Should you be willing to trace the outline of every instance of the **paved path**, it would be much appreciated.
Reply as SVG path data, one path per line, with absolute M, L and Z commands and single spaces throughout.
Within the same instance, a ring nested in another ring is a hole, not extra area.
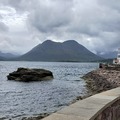
M 94 120 L 96 116 L 100 113 L 106 108 L 113 103 L 119 99 L 120 99 L 120 87 L 114 89 L 104 92 L 103 92 L 99 94 L 94 95 L 83 100 L 81 100 L 69 106 L 64 108 L 57 112 L 52 114 L 49 116 L 43 119 L 44 120 Z

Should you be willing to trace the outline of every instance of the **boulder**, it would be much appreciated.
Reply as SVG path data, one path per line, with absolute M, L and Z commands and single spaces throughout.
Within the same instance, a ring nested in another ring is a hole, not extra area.
M 15 71 L 11 73 L 9 73 L 8 77 L 7 75 L 8 80 L 25 81 L 23 82 L 35 81 L 39 81 L 53 79 L 53 75 L 51 71 L 43 69 L 36 69 L 22 68 L 18 68 L 17 71 Z

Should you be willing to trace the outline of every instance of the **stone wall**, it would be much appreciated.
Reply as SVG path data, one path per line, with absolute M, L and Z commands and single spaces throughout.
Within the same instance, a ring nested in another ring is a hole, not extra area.
M 103 112 L 96 117 L 95 120 L 120 120 L 120 100 L 117 100 L 117 101 L 108 107 L 104 110 L 103 111 Z

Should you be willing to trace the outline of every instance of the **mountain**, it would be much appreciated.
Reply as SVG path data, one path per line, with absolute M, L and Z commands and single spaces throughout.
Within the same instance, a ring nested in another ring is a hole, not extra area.
M 98 61 L 99 62 L 112 64 L 113 63 L 113 59 L 111 58 L 112 59 L 108 58 L 110 59 L 106 59 Z
M 0 56 L 0 61 L 4 61 L 6 59 Z
M 93 53 L 91 52 L 83 46 L 75 41 L 73 40 L 69 40 L 62 43 L 58 42 L 54 42 L 50 40 L 47 40 L 41 44 L 38 45 L 31 50 L 27 53 L 18 58 L 17 60 L 34 61 L 82 61 L 80 62 L 85 61 L 94 61 L 102 59 L 103 58 L 99 57 Z
M 4 53 L 0 51 L 0 56 L 4 58 L 8 58 L 6 59 L 11 58 L 19 57 L 17 56 L 19 55 L 15 55 L 11 53 Z
M 117 51 L 110 51 L 112 52 L 103 53 L 105 54 L 100 54 L 100 52 L 97 52 L 97 55 L 106 59 L 116 58 L 117 56 Z

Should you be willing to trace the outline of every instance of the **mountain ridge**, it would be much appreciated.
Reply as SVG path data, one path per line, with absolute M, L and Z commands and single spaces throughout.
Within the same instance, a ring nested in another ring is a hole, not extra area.
M 93 61 L 102 59 L 102 58 L 98 56 L 91 52 L 86 48 L 85 47 L 74 40 L 68 40 L 64 42 L 55 42 L 51 40 L 47 40 L 45 41 L 41 44 L 38 45 L 25 54 L 17 58 L 17 60 L 30 61 L 51 61 L 55 62 L 54 61 L 58 62 L 63 61 L 75 61 L 82 62 Z
M 4 53 L 0 51 L 0 56 L 4 58 L 5 59 L 14 58 L 20 55 L 16 55 L 11 53 Z
M 103 54 L 101 54 L 98 52 L 97 51 L 97 55 L 103 58 L 108 59 L 113 59 L 117 57 L 118 52 L 116 51 L 109 51 L 111 52 L 107 52 Z
M 6 59 L 4 57 L 0 56 L 0 61 L 4 61 Z

